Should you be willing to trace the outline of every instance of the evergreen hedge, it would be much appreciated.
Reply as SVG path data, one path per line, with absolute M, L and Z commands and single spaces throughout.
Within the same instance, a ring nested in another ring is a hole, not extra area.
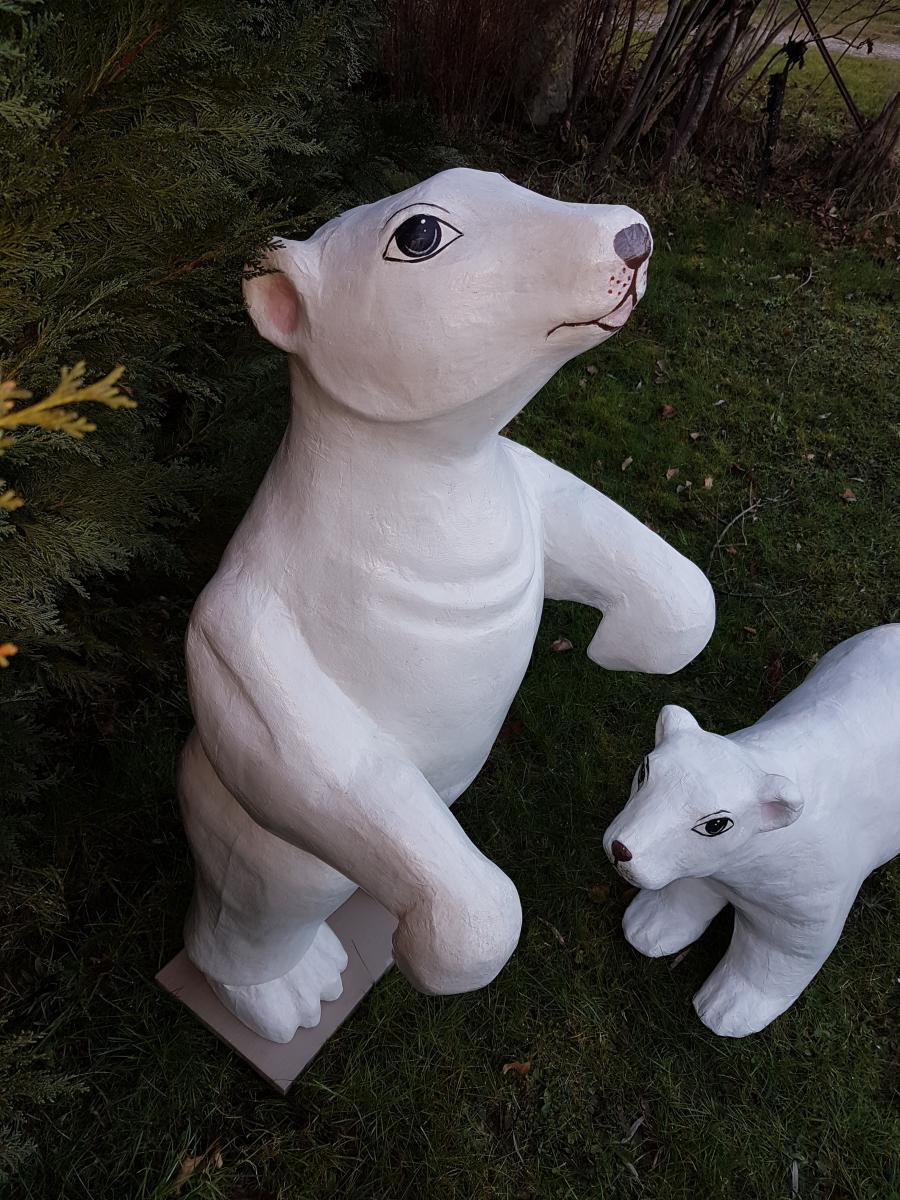
M 87 712 L 105 729 L 120 687 L 153 669 L 172 626 L 164 579 L 197 565 L 191 518 L 220 505 L 224 526 L 235 508 L 235 440 L 249 438 L 284 397 L 282 364 L 249 329 L 240 301 L 240 272 L 274 232 L 302 236 L 341 207 L 409 181 L 402 174 L 423 159 L 421 119 L 368 101 L 359 85 L 376 26 L 373 0 L 244 0 L 0 0 L 0 375 L 38 394 L 54 386 L 60 367 L 85 359 L 94 378 L 122 363 L 138 408 L 132 413 L 90 413 L 99 430 L 81 441 L 43 430 L 22 431 L 0 464 L 2 476 L 27 502 L 15 512 L 0 512 L 0 642 L 16 642 L 19 655 L 0 675 L 0 707 L 6 800 L 26 802 L 60 769 L 60 756 L 49 746 Z
M 443 161 L 419 112 L 370 99 L 370 58 L 378 27 L 376 0 L 0 0 L 0 377 L 41 396 L 55 386 L 61 368 L 85 359 L 92 380 L 123 364 L 136 409 L 117 412 L 90 405 L 97 430 L 80 440 L 46 429 L 20 429 L 0 462 L 0 474 L 25 504 L 0 510 L 0 643 L 15 642 L 19 652 L 0 673 L 0 794 L 3 800 L 0 863 L 6 863 L 5 970 L 13 985 L 13 1039 L 0 1048 L 0 1125 L 7 1122 L 0 1172 L 28 1149 L 9 1111 L 9 1094 L 50 1098 L 58 1084 L 49 1066 L 15 1030 L 16 1000 L 26 997 L 27 947 L 9 907 L 39 913 L 49 875 L 65 870 L 65 856 L 42 826 L 42 793 L 65 794 L 66 780 L 102 771 L 104 747 L 143 696 L 182 691 L 181 639 L 189 605 L 210 572 L 280 433 L 287 398 L 284 365 L 251 330 L 241 304 L 240 275 L 274 233 L 300 237 L 343 207 L 407 185 Z

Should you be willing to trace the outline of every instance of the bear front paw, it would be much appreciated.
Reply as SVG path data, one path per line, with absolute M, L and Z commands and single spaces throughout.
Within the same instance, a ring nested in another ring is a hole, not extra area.
M 658 891 L 644 889 L 632 900 L 623 917 L 623 931 L 627 941 L 639 952 L 650 957 L 661 957 L 677 953 L 697 940 L 706 928 L 712 915 L 708 901 L 705 908 L 690 904 L 691 897 L 683 885 L 689 881 L 677 881 Z
M 444 995 L 465 992 L 485 986 L 495 978 L 515 949 L 521 928 L 521 908 L 515 887 L 505 875 L 495 868 L 488 884 L 462 895 L 432 895 L 420 901 L 400 919 L 393 941 L 395 963 L 414 987 L 425 994 Z

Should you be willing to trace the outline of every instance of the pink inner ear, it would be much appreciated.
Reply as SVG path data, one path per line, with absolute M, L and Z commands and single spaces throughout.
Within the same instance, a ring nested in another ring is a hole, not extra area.
M 781 800 L 771 800 L 761 802 L 761 828 L 772 830 L 785 827 L 793 822 L 796 817 L 792 812 L 790 807 Z
M 297 294 L 288 278 L 282 274 L 274 274 L 268 277 L 267 297 L 265 306 L 270 323 L 280 333 L 288 335 L 295 331 L 298 320 L 298 299 Z

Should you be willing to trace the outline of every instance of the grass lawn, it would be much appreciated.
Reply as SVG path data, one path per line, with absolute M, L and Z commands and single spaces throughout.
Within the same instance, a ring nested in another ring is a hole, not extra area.
M 819 0 L 809 4 L 810 12 L 819 29 L 825 34 L 846 29 L 842 36 L 859 40 L 859 30 L 863 21 L 867 19 L 866 34 L 873 37 L 900 38 L 900 17 L 894 4 L 886 4 L 885 10 L 872 19 L 869 15 L 877 5 L 870 0 Z M 805 37 L 806 27 L 794 0 L 783 0 L 781 10 L 784 15 L 796 16 L 800 31 Z
M 693 203 L 654 221 L 656 249 L 648 296 L 624 334 L 562 372 L 513 424 L 511 434 L 603 489 L 709 571 L 718 594 L 719 622 L 712 643 L 694 664 L 673 679 L 607 674 L 584 657 L 597 616 L 574 605 L 548 604 L 529 673 L 489 764 L 458 806 L 459 819 L 520 888 L 525 918 L 521 946 L 496 983 L 482 993 L 446 999 L 421 998 L 393 971 L 282 1100 L 151 982 L 155 970 L 177 949 L 191 875 L 172 790 L 172 764 L 190 721 L 181 684 L 152 697 L 101 746 L 73 746 L 80 768 L 47 806 L 34 868 L 45 885 L 18 936 L 29 961 L 12 980 L 13 1015 L 40 1036 L 30 1054 L 68 1072 L 77 1088 L 23 1116 L 21 1129 L 37 1146 L 7 1194 L 19 1200 L 213 1200 L 591 1198 L 754 1200 L 790 1196 L 793 1171 L 803 1200 L 887 1200 L 900 1194 L 900 862 L 867 882 L 832 959 L 791 1012 L 757 1037 L 738 1042 L 715 1039 L 695 1018 L 689 1000 L 726 946 L 729 918 L 723 916 L 681 962 L 643 960 L 619 932 L 626 897 L 600 851 L 603 828 L 622 804 L 663 702 L 684 703 L 710 729 L 724 733 L 753 720 L 804 676 L 818 654 L 859 629 L 899 619 L 900 284 L 894 266 L 878 267 L 857 252 L 819 249 L 808 226 L 788 216 Z M 531 1063 L 528 1075 L 501 1071 L 511 1061 Z M 568 654 L 549 650 L 559 635 L 575 644 Z
M 785 102 L 786 117 L 789 123 L 792 114 L 804 113 L 804 132 L 807 137 L 814 135 L 825 141 L 833 140 L 852 127 L 850 116 L 818 50 L 812 47 L 807 54 L 804 67 L 791 70 Z M 839 69 L 850 93 L 864 117 L 871 118 L 877 116 L 890 96 L 900 90 L 900 58 L 860 58 L 847 55 L 840 60 Z M 782 58 L 775 65 L 779 70 L 783 64 Z

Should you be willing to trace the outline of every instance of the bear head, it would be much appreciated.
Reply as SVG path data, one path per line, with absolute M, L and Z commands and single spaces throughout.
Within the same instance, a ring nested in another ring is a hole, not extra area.
M 537 194 L 497 174 L 459 168 L 445 171 L 397 195 L 349 211 L 326 224 L 307 240 L 274 242 L 260 273 L 245 279 L 245 301 L 259 333 L 291 356 L 292 362 L 325 396 L 368 419 L 399 421 L 427 419 L 466 409 L 495 430 L 501 428 L 568 359 L 605 341 L 623 326 L 645 289 L 652 242 L 646 223 L 636 211 L 621 205 L 563 203 Z
M 794 823 L 803 809 L 803 800 L 795 784 L 783 776 L 766 772 L 739 742 L 704 731 L 690 713 L 676 705 L 664 706 L 657 721 L 655 750 L 642 762 L 635 775 L 628 803 L 607 829 L 603 841 L 604 849 L 622 877 L 638 888 L 660 889 L 676 879 L 692 877 L 727 877 L 728 865 L 737 862 L 750 839 Z

